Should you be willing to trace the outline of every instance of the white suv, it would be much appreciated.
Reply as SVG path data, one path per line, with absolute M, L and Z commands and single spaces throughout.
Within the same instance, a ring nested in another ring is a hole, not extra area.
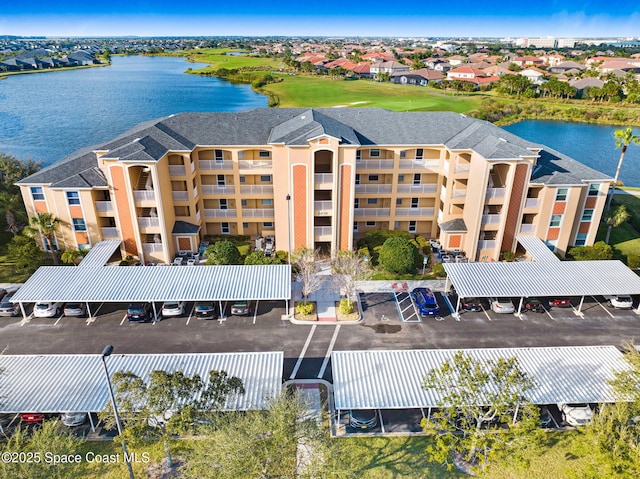
M 49 318 L 53 317 L 60 316 L 63 308 L 63 302 L 39 302 L 34 306 L 33 313 L 33 317 L 44 318 Z

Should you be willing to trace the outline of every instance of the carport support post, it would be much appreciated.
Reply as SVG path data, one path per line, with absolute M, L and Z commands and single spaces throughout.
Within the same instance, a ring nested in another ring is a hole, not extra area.
M 522 297 L 521 296 L 518 308 L 518 313 L 516 314 L 520 315 L 521 313 L 521 312 L 523 301 L 524 298 Z
M 89 418 L 90 423 L 92 432 L 95 432 L 95 426 L 93 420 L 91 412 L 87 413 Z
M 19 305 L 22 313 L 23 319 L 24 320 L 26 321 L 27 318 L 26 315 L 23 303 L 21 302 L 19 302 Z
M 90 306 L 89 302 L 86 302 L 87 309 L 88 319 L 92 319 L 90 308 Z
M 155 301 L 152 301 L 152 305 L 154 313 L 154 319 L 153 321 L 154 323 L 158 321 L 158 317 L 156 308 L 156 304 Z
M 222 302 L 220 299 L 219 301 L 220 315 L 220 319 L 224 319 L 224 311 L 222 306 Z
M 516 406 L 513 417 L 512 421 L 512 425 L 515 424 L 519 410 L 519 405 L 516 405 Z
M 460 308 L 460 304 L 461 300 L 460 296 L 458 294 L 456 304 L 455 313 L 457 314 Z
M 445 293 L 448 293 L 450 288 L 450 280 L 448 276 L 446 277 L 445 286 Z
M 581 311 L 582 305 L 583 307 L 584 296 L 582 296 L 580 301 L 579 306 L 577 311 L 580 313 Z M 640 304 L 639 307 L 640 309 Z

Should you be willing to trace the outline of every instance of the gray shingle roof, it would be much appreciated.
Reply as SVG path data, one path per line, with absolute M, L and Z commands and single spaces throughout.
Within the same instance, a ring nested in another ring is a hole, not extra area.
M 610 177 L 550 148 L 540 151 L 540 156 L 534 169 L 531 176 L 531 183 L 540 183 L 550 185 L 582 184 L 586 180 L 611 181 Z
M 183 221 L 178 220 L 174 222 L 174 225 L 172 230 L 172 234 L 196 234 L 200 231 L 200 226 L 190 223 Z
M 442 231 L 449 232 L 467 232 L 467 228 L 465 223 L 462 218 L 458 218 L 441 223 L 439 225 Z

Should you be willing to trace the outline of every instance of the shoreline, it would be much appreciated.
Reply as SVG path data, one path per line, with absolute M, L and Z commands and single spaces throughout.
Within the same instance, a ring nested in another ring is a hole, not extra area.
M 25 70 L 8 72 L 4 72 L 0 73 L 0 80 L 6 79 L 10 76 L 14 76 L 18 75 L 43 73 L 65 71 L 94 68 L 97 67 L 104 67 L 111 66 L 111 62 L 107 63 L 88 65 L 81 65 L 70 67 L 51 68 L 43 69 Z

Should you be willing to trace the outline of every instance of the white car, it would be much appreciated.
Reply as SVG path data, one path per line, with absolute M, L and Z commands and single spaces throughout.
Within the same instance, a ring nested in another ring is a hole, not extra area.
M 48 318 L 55 317 L 60 315 L 63 309 L 63 302 L 39 302 L 34 306 L 33 313 L 33 317 L 44 318 Z
M 163 304 L 161 313 L 163 317 L 180 316 L 184 315 L 184 302 L 180 301 L 170 301 Z
M 617 309 L 629 309 L 633 308 L 633 300 L 630 296 L 626 295 L 620 295 L 616 296 L 613 296 L 609 298 L 610 305 Z
M 176 266 L 181 266 L 183 263 L 183 257 L 179 256 L 175 258 L 172 264 Z
M 588 424 L 593 419 L 594 413 L 590 406 L 587 404 L 574 404 L 560 403 L 558 406 L 566 423 L 572 426 L 582 426 Z
M 68 412 L 61 415 L 61 420 L 63 424 L 68 427 L 80 426 L 85 422 L 87 418 L 87 414 L 82 412 Z
M 512 302 L 507 298 L 489 298 L 490 305 L 493 312 L 498 313 L 502 313 L 507 314 L 515 312 L 515 308 Z
M 194 258 L 189 258 L 186 263 L 187 266 L 192 266 L 196 264 L 196 259 Z

